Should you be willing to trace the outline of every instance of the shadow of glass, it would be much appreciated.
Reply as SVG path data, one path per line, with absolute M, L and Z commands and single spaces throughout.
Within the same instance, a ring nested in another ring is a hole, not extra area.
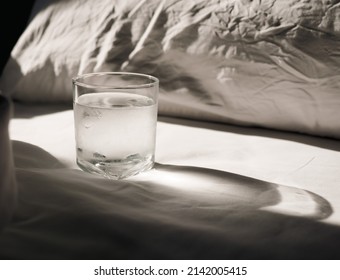
M 193 203 L 201 208 L 209 208 L 209 207 L 226 211 L 239 211 L 243 212 L 257 210 L 271 212 L 290 216 L 303 217 L 314 219 L 324 219 L 330 216 L 333 212 L 332 208 L 329 202 L 322 197 L 309 191 L 298 188 L 286 186 L 268 182 L 245 176 L 223 171 L 201 167 L 168 165 L 156 163 L 151 176 L 145 175 L 140 176 L 147 180 L 148 184 L 154 185 L 158 188 L 162 186 L 161 191 L 172 190 L 181 200 L 187 200 L 187 203 Z M 153 179 L 147 179 L 148 176 Z

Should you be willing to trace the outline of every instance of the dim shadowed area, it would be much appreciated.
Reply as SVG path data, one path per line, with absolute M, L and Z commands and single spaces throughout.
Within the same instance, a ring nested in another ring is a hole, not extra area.
M 325 199 L 313 193 L 290 187 L 275 184 L 227 172 L 192 166 L 183 166 L 156 164 L 152 174 L 129 181 L 112 181 L 85 173 L 78 170 L 65 168 L 57 159 L 39 147 L 14 140 L 13 145 L 20 193 L 19 205 L 12 223 L 0 236 L 1 258 L 44 259 L 250 259 L 321 259 L 338 258 L 340 254 L 338 250 L 340 228 L 319 222 L 332 213 L 332 208 Z M 287 194 L 292 194 L 289 203 L 294 203 L 296 199 L 303 206 L 299 213 L 282 213 L 267 211 L 266 207 L 278 205 Z
M 18 39 L 20 35 L 24 30 L 28 21 L 30 14 L 34 1 L 32 0 L 26 0 L 19 3 L 15 1 L 3 1 L 1 4 L 0 30 L 1 45 L 0 56 L 0 75 L 10 55 L 11 51 Z

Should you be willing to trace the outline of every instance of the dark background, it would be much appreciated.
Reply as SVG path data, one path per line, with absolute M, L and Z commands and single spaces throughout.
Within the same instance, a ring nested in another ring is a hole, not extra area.
M 10 55 L 12 49 L 16 43 L 19 37 L 24 30 L 27 24 L 34 1 L 35 0 L 26 0 L 22 1 L 6 0 L 4 5 L 2 2 L 0 9 L 1 14 L 0 19 L 0 75 Z

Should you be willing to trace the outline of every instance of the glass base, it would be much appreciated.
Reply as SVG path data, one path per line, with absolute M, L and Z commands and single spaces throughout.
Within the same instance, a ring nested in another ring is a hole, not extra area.
M 107 161 L 109 160 L 102 161 L 96 160 L 98 161 L 88 161 L 81 159 L 77 158 L 77 165 L 83 170 L 90 173 L 97 174 L 110 179 L 125 179 L 151 169 L 154 164 L 154 156 L 143 157 L 137 156 L 132 157 L 130 156 L 125 159 L 119 160 L 115 160 Z

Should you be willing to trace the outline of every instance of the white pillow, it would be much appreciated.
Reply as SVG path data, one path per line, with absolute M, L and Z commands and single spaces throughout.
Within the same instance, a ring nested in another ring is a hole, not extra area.
M 159 77 L 161 90 L 159 108 L 159 114 L 302 132 L 317 135 L 340 138 L 340 12 L 340 7 L 332 2 L 313 0 L 309 1 L 281 0 L 253 1 L 221 0 L 204 1 L 152 0 L 147 1 L 131 0 L 103 0 L 99 1 L 83 0 L 64 1 L 46 0 L 37 0 L 34 16 L 13 50 L 12 56 L 3 73 L 0 86 L 16 100 L 39 102 L 72 102 L 71 77 L 80 73 L 98 71 L 128 71 L 148 73 Z
M 7 224 L 12 216 L 16 203 L 16 184 L 11 143 L 9 137 L 8 126 L 11 114 L 11 109 L 9 101 L 4 96 L 0 94 L 0 152 L 1 156 L 0 163 L 0 230 Z

